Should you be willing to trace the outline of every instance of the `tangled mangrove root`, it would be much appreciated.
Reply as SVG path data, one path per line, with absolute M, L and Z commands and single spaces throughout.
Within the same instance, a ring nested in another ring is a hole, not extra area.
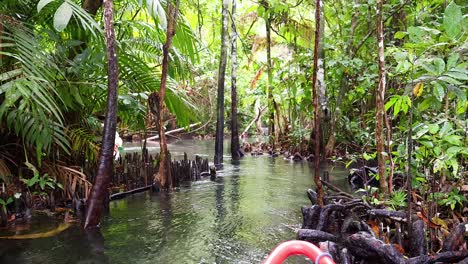
M 414 215 L 412 225 L 408 224 L 406 212 L 374 208 L 361 199 L 357 199 L 351 195 L 328 183 L 324 182 L 329 192 L 326 198 L 324 207 L 316 206 L 316 193 L 309 188 L 307 194 L 313 205 L 302 207 L 303 222 L 302 228 L 297 231 L 298 239 L 308 241 L 319 245 L 321 249 L 332 255 L 336 263 L 350 264 L 355 263 L 414 264 L 445 263 L 461 263 L 468 264 L 468 255 L 466 234 L 468 234 L 468 222 L 458 224 L 445 239 L 441 248 L 436 254 L 430 254 L 427 245 L 426 231 L 430 226 L 426 227 L 426 222 Z

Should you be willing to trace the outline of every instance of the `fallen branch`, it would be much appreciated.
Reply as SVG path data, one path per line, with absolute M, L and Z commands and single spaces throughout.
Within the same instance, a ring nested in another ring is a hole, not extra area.
M 401 211 L 393 211 L 382 209 L 373 209 L 368 211 L 369 214 L 378 217 L 382 217 L 391 219 L 398 222 L 405 222 L 407 221 L 406 217 L 406 213 Z
M 241 135 L 243 135 L 247 134 L 248 131 L 252 125 L 258 121 L 263 113 L 266 109 L 268 107 L 265 107 L 257 109 L 259 110 L 256 117 L 252 120 L 246 128 Z
M 421 256 L 413 258 L 407 260 L 406 264 L 421 264 L 444 263 L 457 263 L 460 261 L 464 261 L 467 257 L 468 259 L 468 250 L 463 250 L 465 251 L 449 251 L 440 253 L 433 256 Z
M 121 199 L 129 195 L 131 195 L 137 193 L 143 192 L 150 189 L 151 187 L 152 186 L 147 186 L 145 187 L 139 188 L 125 192 L 116 193 L 109 196 L 111 201 L 114 200 Z
M 181 132 L 187 129 L 187 127 L 184 127 L 182 128 L 180 128 L 165 132 L 165 135 L 169 135 L 174 133 Z M 146 138 L 147 141 L 156 141 L 154 140 L 159 139 L 159 135 L 155 135 L 157 136 L 154 136 Z M 188 128 L 191 128 L 197 126 L 201 124 L 199 121 L 198 123 L 192 124 L 188 126 Z
M 350 194 L 333 185 L 332 184 L 325 181 L 321 180 L 322 184 L 324 185 L 331 190 L 336 192 L 340 194 L 341 195 L 346 196 L 353 199 L 354 197 Z

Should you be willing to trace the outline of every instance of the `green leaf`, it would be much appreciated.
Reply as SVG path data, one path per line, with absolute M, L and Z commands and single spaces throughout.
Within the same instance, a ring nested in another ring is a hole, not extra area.
M 389 111 L 387 110 L 389 109 L 394 105 L 398 98 L 396 96 L 392 96 L 394 97 L 391 97 L 387 103 L 385 105 L 385 111 Z
M 468 80 L 468 74 L 459 72 L 451 71 L 446 73 L 445 74 L 445 75 L 453 78 L 459 80 Z
M 41 0 L 37 5 L 37 12 L 39 13 L 45 6 L 51 2 L 56 1 L 54 0 Z
M 433 84 L 433 93 L 435 97 L 436 97 L 438 101 L 442 102 L 445 96 L 445 90 L 444 88 L 439 82 L 435 81 L 431 84 Z
M 450 136 L 445 136 L 443 139 L 447 142 L 453 145 L 459 146 L 461 145 L 461 141 L 462 137 L 457 135 L 448 135 Z
M 450 77 L 446 76 L 441 76 L 443 77 L 439 77 L 438 79 L 446 82 L 450 84 L 459 85 L 463 84 L 462 83 Z
M 415 43 L 416 43 L 420 42 L 422 37 L 424 33 L 420 28 L 416 27 L 409 27 L 408 29 L 408 33 L 411 41 Z
M 161 4 L 161 1 L 157 0 L 146 0 L 146 2 L 147 8 L 154 19 L 159 22 L 160 27 L 164 30 L 168 29 L 167 28 L 167 18 L 164 9 Z
M 59 32 L 63 31 L 68 24 L 73 14 L 73 11 L 71 6 L 68 2 L 64 2 L 57 10 L 55 13 L 53 21 L 54 27 L 58 32 Z
M 402 31 L 398 31 L 397 33 L 396 31 L 394 38 L 397 39 L 403 39 L 407 34 L 406 32 Z
M 449 57 L 447 61 L 447 69 L 449 70 L 456 66 L 456 65 L 458 61 L 460 56 L 459 53 L 452 53 Z
M 402 100 L 401 102 L 401 97 L 399 98 L 398 99 L 394 106 L 394 111 L 393 116 L 396 117 L 400 111 Z
M 447 150 L 447 154 L 449 154 L 453 156 L 459 154 L 463 149 L 463 148 L 455 146 L 453 146 L 448 149 Z
M 432 134 L 436 134 L 438 132 L 439 128 L 440 127 L 436 124 L 430 124 L 428 125 L 429 129 L 429 132 Z
M 449 38 L 454 39 L 460 34 L 461 30 L 463 16 L 462 13 L 460 6 L 456 5 L 454 1 L 452 1 L 447 7 L 445 10 L 444 15 L 444 19 L 443 23 L 445 30 L 446 33 Z
M 434 147 L 434 146 L 433 142 L 429 141 L 421 140 L 423 141 L 419 141 L 419 143 L 430 149 Z
M 425 134 L 429 131 L 429 127 L 426 125 L 420 130 L 419 130 L 413 138 L 416 139 L 418 139 L 419 138 Z
M 29 187 L 31 187 L 35 185 L 39 180 L 39 176 L 37 175 L 34 176 L 34 177 L 27 181 L 28 188 Z
M 43 190 L 44 190 L 46 183 L 44 180 L 42 180 L 38 183 L 40 184 L 40 188 Z
M 365 152 L 363 153 L 363 157 L 366 161 L 374 159 L 373 158 L 373 157 Z
M 452 131 L 453 125 L 449 122 L 445 122 L 443 126 L 439 132 L 440 136 L 443 137 L 446 135 L 447 135 L 448 132 Z
M 440 58 L 438 58 L 434 59 L 434 62 L 433 62 L 436 68 L 436 70 L 439 75 L 443 73 L 445 70 L 445 64 L 444 60 Z
M 424 111 L 431 107 L 436 102 L 437 102 L 435 98 L 433 96 L 429 96 L 431 97 L 428 97 L 422 102 L 418 105 L 418 110 L 420 111 Z

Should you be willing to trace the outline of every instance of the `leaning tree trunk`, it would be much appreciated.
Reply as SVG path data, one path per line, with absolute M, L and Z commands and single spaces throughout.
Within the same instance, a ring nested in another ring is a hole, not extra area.
M 104 0 L 104 18 L 106 38 L 106 43 L 108 66 L 108 87 L 107 112 L 104 124 L 104 128 L 98 170 L 95 182 L 92 189 L 88 202 L 85 224 L 85 228 L 95 227 L 99 224 L 105 204 L 108 202 L 108 189 L 111 177 L 113 166 L 113 156 L 116 132 L 118 87 L 118 64 L 113 19 L 113 4 L 112 0 Z
M 177 19 L 180 0 L 177 0 L 175 5 L 168 1 L 168 8 L 166 41 L 163 47 L 163 57 L 161 79 L 159 93 L 153 93 L 153 101 L 153 105 L 156 104 L 158 108 L 157 113 L 157 119 L 160 143 L 160 152 L 159 169 L 154 183 L 158 184 L 161 189 L 170 189 L 174 188 L 174 181 L 173 176 L 171 173 L 171 159 L 168 151 L 163 118 L 165 93 L 169 63 L 169 50 L 172 43 L 172 39 L 175 34 L 175 31 Z
M 239 134 L 238 130 L 238 126 L 237 95 L 237 89 L 236 85 L 237 81 L 237 34 L 235 21 L 236 15 L 236 0 L 232 0 L 231 25 L 231 61 L 232 65 L 231 72 L 231 101 L 232 99 L 231 108 L 231 154 L 233 159 L 239 159 L 242 155 L 240 151 Z
M 386 84 L 386 73 L 385 66 L 384 45 L 383 26 L 382 15 L 382 10 L 383 0 L 377 0 L 377 27 L 378 49 L 379 82 L 376 97 L 376 142 L 377 148 L 378 170 L 380 186 L 380 190 L 384 193 L 388 193 L 388 185 L 386 176 L 385 171 L 384 138 L 383 127 L 385 110 L 384 109 L 384 104 Z
M 316 21 L 315 36 L 314 59 L 313 78 L 312 82 L 313 88 L 313 93 L 314 117 L 314 147 L 315 151 L 314 156 L 314 181 L 317 187 L 317 201 L 320 206 L 324 206 L 323 199 L 323 188 L 322 183 L 320 180 L 320 173 L 319 169 L 320 163 L 320 133 L 319 110 L 319 103 L 317 83 L 318 64 L 319 56 L 320 29 L 321 11 L 321 0 L 316 0 L 316 8 L 315 17 Z
M 218 84 L 217 115 L 216 135 L 215 144 L 215 152 L 214 161 L 215 165 L 220 165 L 223 161 L 223 149 L 224 127 L 224 94 L 225 76 L 227 60 L 227 50 L 228 28 L 228 0 L 222 0 L 222 19 L 221 42 L 221 50 L 219 66 L 218 79 Z

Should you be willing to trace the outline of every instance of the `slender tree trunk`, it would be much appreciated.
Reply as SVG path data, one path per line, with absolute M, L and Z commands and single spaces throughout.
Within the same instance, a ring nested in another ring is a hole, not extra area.
M 273 149 L 274 149 L 277 138 L 275 132 L 275 116 L 274 112 L 275 112 L 274 102 L 272 90 L 272 82 L 273 78 L 272 73 L 271 50 L 271 17 L 269 9 L 269 3 L 264 0 L 264 6 L 267 13 L 267 17 L 265 22 L 266 24 L 267 51 L 267 73 L 268 77 L 267 88 L 268 106 L 269 112 L 269 118 L 270 132 L 269 130 L 271 144 Z
M 4 29 L 4 27 L 2 23 L 0 23 L 0 53 L 2 50 L 2 44 L 1 46 L 2 42 L 2 37 Z M 2 55 L 1 53 L 0 55 L 0 61 L 1 61 L 3 56 Z
M 386 84 L 386 72 L 385 68 L 384 45 L 383 27 L 382 14 L 382 10 L 383 0 L 377 0 L 377 27 L 378 49 L 379 80 L 377 93 L 376 94 L 376 142 L 377 148 L 378 170 L 380 186 L 380 190 L 384 193 L 388 193 L 388 186 L 386 174 L 385 163 L 384 134 L 383 130 L 384 116 L 385 111 L 384 108 L 384 104 Z
M 314 181 L 317 187 L 317 201 L 320 207 L 324 205 L 323 200 L 323 187 L 320 178 L 320 133 L 319 110 L 319 99 L 317 83 L 318 66 L 319 54 L 320 30 L 321 21 L 321 0 L 316 0 L 315 3 L 316 10 L 315 15 L 316 22 L 315 35 L 314 60 L 313 78 L 312 82 L 313 88 L 313 99 L 312 97 L 314 108 L 314 157 Z
M 232 65 L 231 70 L 231 98 L 232 102 L 231 107 L 231 154 L 233 159 L 239 159 L 241 156 L 240 148 L 238 127 L 237 94 L 237 86 L 236 88 L 237 79 L 237 33 L 235 21 L 236 17 L 236 9 L 237 7 L 236 0 L 232 0 L 231 25 L 231 61 Z
M 107 110 L 105 121 L 97 176 L 90 195 L 87 210 L 85 222 L 85 228 L 95 227 L 99 224 L 105 204 L 108 202 L 108 189 L 111 177 L 113 166 L 113 156 L 116 132 L 117 114 L 118 78 L 118 63 L 113 22 L 113 4 L 112 0 L 104 0 L 104 19 L 106 35 L 106 43 L 108 66 L 108 87 Z
M 227 60 L 227 50 L 228 28 L 228 10 L 229 0 L 222 0 L 222 19 L 221 42 L 221 50 L 219 67 L 218 78 L 218 88 L 217 111 L 217 122 L 216 129 L 215 150 L 215 154 L 214 161 L 215 165 L 220 165 L 223 161 L 223 149 L 224 127 L 224 94 L 225 76 Z
M 320 17 L 321 15 L 320 24 L 320 30 L 319 34 L 320 36 L 319 40 L 318 53 L 318 61 L 317 84 L 319 104 L 320 131 L 320 151 L 322 152 L 324 147 L 326 143 L 325 140 L 329 137 L 330 127 L 331 125 L 327 117 L 328 113 L 328 102 L 326 94 L 325 69 L 325 51 L 324 47 L 325 39 L 325 27 L 324 20 L 325 22 L 324 9 L 324 1 L 322 0 L 320 2 Z
M 160 87 L 158 97 L 158 99 L 153 101 L 158 105 L 157 117 L 160 145 L 160 154 L 159 169 L 155 181 L 163 189 L 174 189 L 174 180 L 171 171 L 171 158 L 168 151 L 164 125 L 164 119 L 163 115 L 165 106 L 164 103 L 168 70 L 169 66 L 169 51 L 172 43 L 172 39 L 175 34 L 179 5 L 181 0 L 176 0 L 175 7 L 171 0 L 168 3 L 168 8 L 166 41 L 163 47 L 163 57 L 161 77 Z
M 204 21 L 203 15 L 200 4 L 200 0 L 197 0 L 197 15 L 198 21 L 197 19 L 198 25 L 198 36 L 201 40 L 202 38 L 202 29 Z
M 387 111 L 384 111 L 384 115 L 386 130 L 386 145 L 389 163 L 388 185 L 388 193 L 392 195 L 393 189 L 393 182 L 394 164 L 392 156 L 392 148 L 391 144 L 392 140 L 392 132 L 391 121 L 389 117 L 386 112 Z

